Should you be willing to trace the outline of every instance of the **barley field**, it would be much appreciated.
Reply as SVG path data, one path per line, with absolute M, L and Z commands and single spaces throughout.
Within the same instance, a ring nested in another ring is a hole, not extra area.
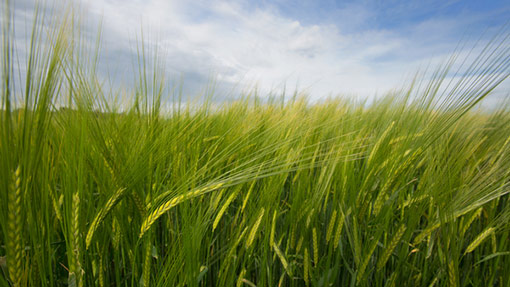
M 140 48 L 136 80 L 132 88 L 107 89 L 96 75 L 94 49 L 88 54 L 69 16 L 47 31 L 33 29 L 22 83 L 15 71 L 16 61 L 12 27 L 2 22 L 2 85 L 0 135 L 0 286 L 465 286 L 510 286 L 510 104 L 502 103 L 492 110 L 478 107 L 510 74 L 509 28 L 505 28 L 470 62 L 465 62 L 461 76 L 449 77 L 461 60 L 455 52 L 429 79 L 418 75 L 413 82 L 371 103 L 335 98 L 312 103 L 298 93 L 267 98 L 249 92 L 235 101 L 220 102 L 208 93 L 196 101 L 181 101 L 179 91 L 169 91 L 155 53 Z

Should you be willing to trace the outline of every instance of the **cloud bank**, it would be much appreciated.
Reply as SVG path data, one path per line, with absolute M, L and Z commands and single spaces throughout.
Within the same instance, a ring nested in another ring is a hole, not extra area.
M 199 93 L 213 78 L 220 92 L 224 93 L 235 87 L 239 90 L 257 86 L 261 94 L 280 93 L 282 89 L 306 91 L 312 99 L 340 94 L 355 95 L 361 98 L 370 98 L 402 85 L 405 81 L 410 79 L 418 69 L 444 61 L 462 39 L 469 47 L 483 31 L 484 27 L 488 29 L 487 35 L 501 24 L 488 21 L 509 10 L 505 7 L 479 12 L 467 9 L 459 11 L 454 14 L 447 9 L 457 1 L 429 1 L 430 12 L 422 5 L 396 1 L 391 5 L 380 7 L 376 1 L 347 2 L 342 5 L 334 5 L 327 1 L 310 2 L 305 0 L 300 9 L 291 9 L 298 4 L 287 1 L 277 1 L 272 3 L 243 1 L 236 2 L 220 0 L 216 1 L 112 0 L 101 0 L 79 1 L 73 2 L 86 16 L 82 27 L 93 41 L 98 23 L 102 21 L 103 41 L 102 63 L 110 72 L 128 80 L 132 61 L 136 56 L 136 43 L 143 37 L 149 48 L 161 51 L 168 76 L 176 82 L 181 77 L 188 93 Z M 18 6 L 17 12 L 30 11 L 33 5 L 28 1 L 22 1 Z M 503 98 L 509 86 L 506 82 L 498 95 Z M 435 14 L 430 11 L 444 11 Z

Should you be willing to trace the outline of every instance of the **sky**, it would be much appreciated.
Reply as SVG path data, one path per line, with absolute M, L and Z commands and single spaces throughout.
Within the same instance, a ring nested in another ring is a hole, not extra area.
M 403 86 L 418 71 L 445 61 L 461 41 L 468 50 L 481 37 L 480 47 L 505 24 L 510 13 L 510 1 L 444 0 L 403 1 L 395 0 L 368 0 L 350 1 L 310 0 L 294 1 L 286 0 L 266 1 L 245 0 L 237 1 L 214 0 L 180 1 L 150 0 L 70 0 L 83 17 L 82 30 L 93 42 L 100 23 L 102 32 L 101 55 L 101 72 L 121 81 L 129 83 L 132 64 L 136 56 L 136 48 L 142 36 L 149 50 L 157 49 L 161 54 L 160 60 L 165 69 L 168 83 L 182 83 L 188 95 L 200 94 L 213 81 L 218 94 L 233 95 L 256 88 L 261 96 L 296 90 L 308 94 L 311 100 L 340 95 L 369 99 Z M 35 2 L 30 0 L 14 0 L 16 29 L 30 21 Z M 507 98 L 510 87 L 508 79 L 497 92 L 495 98 Z M 461 55 L 465 50 L 457 50 Z

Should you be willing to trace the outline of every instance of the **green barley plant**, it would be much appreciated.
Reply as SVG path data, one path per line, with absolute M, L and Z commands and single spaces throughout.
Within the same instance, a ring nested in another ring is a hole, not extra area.
M 506 102 L 491 110 L 477 108 L 510 74 L 510 36 L 507 25 L 473 58 L 460 59 L 456 52 L 428 78 L 421 74 L 410 84 L 369 104 L 339 98 L 313 103 L 297 92 L 292 96 L 262 98 L 255 91 L 241 95 L 236 101 L 220 102 L 207 93 L 194 102 L 182 102 L 183 94 L 167 85 L 158 52 L 147 47 L 142 39 L 138 45 L 133 87 L 107 88 L 95 71 L 100 58 L 100 36 L 95 44 L 85 40 L 78 27 L 79 20 L 73 12 L 55 15 L 37 8 L 26 61 L 16 61 L 22 47 L 15 45 L 11 2 L 2 2 L 0 140 L 0 286 L 510 286 L 510 105 Z

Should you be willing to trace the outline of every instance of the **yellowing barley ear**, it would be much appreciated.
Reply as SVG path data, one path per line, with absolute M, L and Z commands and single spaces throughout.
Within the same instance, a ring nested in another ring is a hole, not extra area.
M 62 216 L 60 208 L 60 205 L 55 194 L 55 191 L 51 188 L 49 184 L 48 183 L 48 188 L 51 199 L 52 204 L 55 214 L 56 217 L 58 221 L 62 222 Z
M 363 260 L 361 265 L 358 270 L 357 280 L 358 284 L 361 282 L 364 277 L 364 275 L 366 268 L 367 267 L 371 257 L 377 246 L 377 244 L 378 240 L 374 238 L 371 246 L 368 253 L 365 256 Z
M 295 234 L 295 230 L 293 227 L 291 232 L 290 239 L 290 248 L 292 248 L 293 249 L 295 245 L 295 238 L 296 240 L 295 236 L 296 238 Z
M 334 249 L 336 249 L 337 248 L 339 244 L 342 231 L 345 218 L 345 215 L 342 213 L 339 218 L 338 221 L 336 230 L 334 238 Z
M 497 239 L 495 233 L 493 233 L 495 232 L 491 233 L 491 240 L 492 252 L 495 253 L 497 252 Z
M 8 211 L 7 236 L 6 248 L 7 246 L 7 264 L 10 278 L 14 286 L 20 286 L 23 272 L 23 260 L 22 225 L 22 220 L 21 216 L 22 212 L 22 200 L 21 177 L 21 170 L 19 165 L 14 173 L 13 182 L 8 193 Z
M 132 200 L 137 208 L 137 209 L 142 217 L 143 217 L 147 214 L 146 213 L 148 207 L 145 206 L 144 202 L 138 195 L 135 191 L 134 191 L 129 194 L 129 195 Z
M 454 263 L 452 259 L 451 258 L 448 264 L 448 268 L 449 286 L 452 287 L 456 287 L 457 285 L 458 280 L 457 279 L 456 271 Z
M 251 184 L 248 191 L 245 196 L 243 200 L 242 206 L 241 209 L 241 213 L 243 213 L 245 208 L 247 204 L 251 194 L 255 186 L 256 182 L 256 180 L 253 180 Z M 257 174 L 256 177 L 258 176 L 262 168 L 262 165 L 261 165 Z
M 151 235 L 150 232 L 146 239 L 145 246 L 145 253 L 143 265 L 142 278 L 142 286 L 146 287 L 150 286 L 150 276 L 151 264 L 152 244 Z
M 474 212 L 471 216 L 465 223 L 462 228 L 460 235 L 463 236 L 467 231 L 471 225 L 474 220 L 479 217 L 483 209 L 483 207 L 480 207 L 479 209 Z
M 394 121 L 393 121 L 382 134 L 373 147 L 367 160 L 367 166 L 371 166 L 371 163 L 374 157 L 382 143 L 386 138 L 392 129 L 395 123 Z
M 113 208 L 118 202 L 121 197 L 124 193 L 125 189 L 121 188 L 116 191 L 109 199 L 106 203 L 104 207 L 97 213 L 91 224 L 87 233 L 86 240 L 86 249 L 90 248 L 89 247 L 94 234 L 97 229 L 107 215 Z
M 306 222 L 306 228 L 309 228 L 311 221 L 311 217 L 314 212 L 314 208 L 312 208 L 312 209 L 308 215 Z
M 204 194 L 211 191 L 218 189 L 224 185 L 224 183 L 220 183 L 211 185 L 196 189 L 189 192 L 185 194 L 177 196 L 171 199 L 160 205 L 152 212 L 148 215 L 142 223 L 140 230 L 139 238 L 142 238 L 144 234 L 148 231 L 154 222 L 165 213 L 175 206 L 185 201 L 196 197 Z
M 109 172 L 112 178 L 113 183 L 117 185 L 119 184 L 119 181 L 111 165 L 106 158 L 106 157 L 103 156 L 103 161 Z
M 238 189 L 232 193 L 227 199 L 218 213 L 213 223 L 213 231 L 215 230 L 221 219 L 223 215 L 232 201 L 236 198 L 239 193 L 241 189 Z
M 313 238 L 313 242 L 314 260 L 314 266 L 317 266 L 319 259 L 319 252 L 318 241 L 316 228 L 313 228 L 312 232 Z
M 299 240 L 298 241 L 296 248 L 296 253 L 300 253 L 299 252 L 302 246 L 304 240 L 305 239 L 301 236 Z
M 308 279 L 309 273 L 309 265 L 310 267 L 309 258 L 308 248 L 305 248 L 304 253 L 303 266 L 304 264 L 303 271 L 304 272 L 303 276 L 306 286 L 310 285 L 309 284 L 309 277 Z
M 387 196 L 386 191 L 384 188 L 378 195 L 374 203 L 373 208 L 373 215 L 376 216 L 378 215 L 382 208 L 383 204 L 387 199 Z
M 99 252 L 98 256 L 99 256 L 98 276 L 99 287 L 103 287 L 105 286 L 104 269 L 104 262 L 103 253 L 105 252 Z M 99 251 L 100 250 L 99 245 L 100 244 L 95 244 Z
M 113 248 L 117 251 L 119 248 L 120 243 L 122 235 L 120 225 L 117 218 L 114 216 L 112 224 L 112 233 L 113 231 L 112 242 Z
M 377 265 L 377 270 L 378 270 L 382 269 L 388 260 L 394 250 L 400 241 L 401 237 L 405 234 L 406 228 L 405 224 L 402 224 L 386 248 L 379 261 Z
M 491 227 L 490 227 L 477 236 L 470 244 L 467 248 L 465 252 L 465 253 L 469 253 L 473 251 L 490 235 L 495 231 L 495 228 Z
M 72 206 L 71 229 L 71 240 L 72 251 L 71 249 L 72 257 L 72 264 L 69 265 L 69 280 L 75 280 L 77 284 L 76 286 L 83 286 L 83 282 L 81 279 L 81 275 L 80 250 L 80 240 L 79 221 L 80 207 L 80 203 L 79 192 L 74 192 L 72 199 Z
M 262 208 L 259 214 L 258 218 L 252 228 L 247 239 L 246 244 L 246 248 L 249 248 L 252 244 L 256 236 L 256 234 L 263 218 L 265 210 L 266 209 Z
M 423 241 L 423 239 L 424 239 L 436 229 L 440 227 L 441 223 L 437 223 L 427 228 L 417 235 L 414 240 L 413 245 L 417 245 Z
M 218 193 L 214 195 L 210 205 L 212 210 L 216 210 L 220 202 L 220 201 L 223 197 L 225 190 L 226 189 L 223 189 L 218 192 Z
M 389 279 L 386 282 L 386 286 L 391 287 L 395 287 L 396 280 L 398 272 L 396 271 L 395 271 L 390 275 Z
M 277 214 L 276 210 L 275 209 L 273 216 L 271 228 L 270 237 L 270 246 L 274 246 L 275 227 L 276 220 Z
M 326 238 L 326 242 L 329 243 L 333 230 L 336 218 L 337 212 L 338 211 L 334 210 L 332 215 L 327 229 Z
M 236 285 L 237 287 L 241 287 L 243 285 L 243 281 L 246 271 L 246 270 L 244 267 L 243 269 L 239 275 L 237 280 Z
M 278 247 L 277 245 L 273 245 L 273 248 L 274 250 L 281 262 L 288 275 L 292 278 L 293 276 L 291 269 L 290 270 L 288 262 L 286 259 L 284 255 Z
M 420 195 L 420 196 L 412 198 L 410 198 L 405 201 L 401 204 L 399 205 L 399 209 L 402 209 L 429 198 L 429 195 Z

